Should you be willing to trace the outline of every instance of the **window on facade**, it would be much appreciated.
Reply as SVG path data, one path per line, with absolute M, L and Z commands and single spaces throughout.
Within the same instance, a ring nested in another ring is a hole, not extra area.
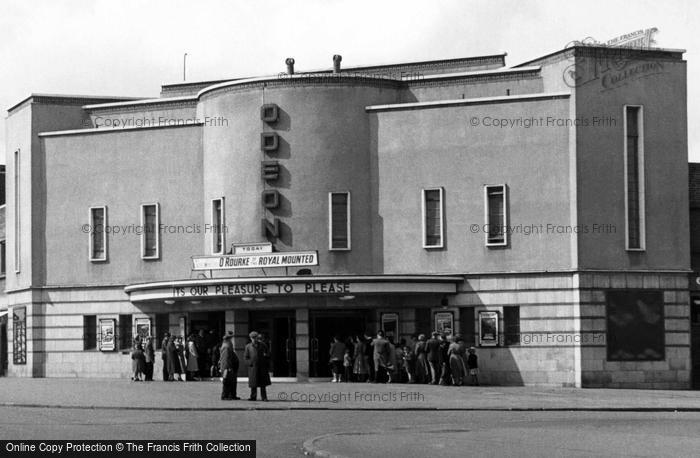
M 503 309 L 504 333 L 504 345 L 508 346 L 511 345 L 518 345 L 520 342 L 520 306 L 504 306 Z
M 0 276 L 5 276 L 6 274 L 6 242 L 7 241 L 4 240 L 0 241 Z
M 223 254 L 225 242 L 224 236 L 225 234 L 224 207 L 224 198 L 212 199 L 212 254 Z
M 329 194 L 329 226 L 330 250 L 348 250 L 351 248 L 350 233 L 350 194 L 347 192 L 337 193 L 333 192 Z
M 106 235 L 106 207 L 92 207 L 90 210 L 89 241 L 90 259 L 92 261 L 105 261 L 107 258 Z
M 638 106 L 625 106 L 625 169 L 626 215 L 627 230 L 626 234 L 628 250 L 645 250 L 644 205 L 644 175 L 642 109 Z
M 20 272 L 20 252 L 21 216 L 20 193 L 20 152 L 18 149 L 14 154 L 14 235 L 14 264 L 15 272 Z
M 486 238 L 486 246 L 503 246 L 507 245 L 507 231 L 505 230 L 507 222 L 507 212 L 506 185 L 487 185 L 485 188 L 485 224 L 487 225 Z
M 143 259 L 159 259 L 159 208 L 158 204 L 145 204 L 141 206 L 141 219 L 143 232 L 141 236 L 142 250 L 142 254 L 141 255 Z
M 664 360 L 664 326 L 663 295 L 661 291 L 627 290 L 607 291 L 607 355 L 609 361 Z
M 476 345 L 476 341 L 475 322 L 476 321 L 475 308 L 473 307 L 461 307 L 459 312 L 460 326 L 460 332 L 464 339 L 466 345 L 471 346 Z
M 83 318 L 83 344 L 84 350 L 95 350 L 97 347 L 97 317 L 94 315 L 84 315 Z
M 17 307 L 12 309 L 12 318 L 13 322 L 12 326 L 13 338 L 13 364 L 18 365 L 26 364 L 27 351 L 26 346 L 26 307 Z
M 118 335 L 119 343 L 119 350 L 126 350 L 132 348 L 133 343 L 132 330 L 132 314 L 125 314 L 123 315 L 119 315 L 119 337 Z
M 423 248 L 443 248 L 443 192 L 442 188 L 436 188 L 434 189 L 425 189 L 422 191 L 423 195 Z

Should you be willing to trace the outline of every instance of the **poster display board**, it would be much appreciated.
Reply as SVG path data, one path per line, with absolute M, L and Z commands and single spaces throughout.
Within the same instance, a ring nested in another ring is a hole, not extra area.
M 498 346 L 499 322 L 498 312 L 492 311 L 481 311 L 479 314 L 479 342 L 480 346 Z
M 100 337 L 99 346 L 99 350 L 105 352 L 112 351 L 116 351 L 115 336 L 115 331 L 116 319 L 100 319 L 99 324 Z
M 453 333 L 454 327 L 454 316 L 453 312 L 436 312 L 435 315 L 435 331 L 449 336 Z

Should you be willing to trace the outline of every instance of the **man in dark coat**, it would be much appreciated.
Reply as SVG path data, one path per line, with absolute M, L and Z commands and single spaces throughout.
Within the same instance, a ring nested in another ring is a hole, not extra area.
M 380 329 L 372 344 L 373 348 L 373 356 L 375 371 L 375 383 L 384 383 L 389 380 L 388 373 L 388 368 L 391 356 L 391 351 L 389 343 L 384 337 L 384 332 Z
M 176 380 L 175 377 L 176 374 L 181 374 L 180 360 L 177 352 L 177 348 L 175 344 L 175 339 L 172 335 L 168 340 L 167 347 L 167 363 L 169 378 L 169 380 Z
M 220 352 L 219 366 L 222 374 L 223 385 L 221 397 L 222 400 L 237 400 L 241 399 L 237 395 L 237 374 L 239 367 L 239 361 L 233 347 L 232 340 L 233 334 L 230 332 L 224 336 Z
M 440 352 L 441 348 L 441 344 L 438 338 L 439 332 L 433 332 L 431 338 L 426 343 L 427 359 L 430 367 L 431 375 L 431 384 L 436 385 L 438 384 L 441 371 Z
M 163 376 L 163 381 L 169 381 L 169 376 L 167 358 L 167 348 L 169 340 L 170 334 L 166 332 L 162 341 L 161 346 L 161 357 L 163 364 L 162 374 Z
M 261 339 L 258 333 L 254 331 L 249 334 L 251 342 L 245 346 L 244 359 L 248 367 L 248 372 L 249 386 L 251 390 L 249 401 L 255 401 L 257 398 L 257 388 L 260 387 L 260 392 L 262 401 L 267 401 L 266 387 L 271 384 L 268 368 L 269 351 L 266 345 Z
M 371 336 L 371 332 L 365 330 L 364 334 L 365 348 L 365 355 L 367 359 L 369 372 L 368 378 L 367 382 L 375 382 L 376 378 L 375 367 L 373 361 L 373 340 Z

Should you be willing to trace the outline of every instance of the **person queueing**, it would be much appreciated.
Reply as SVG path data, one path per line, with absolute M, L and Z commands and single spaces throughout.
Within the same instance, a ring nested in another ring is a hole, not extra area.
M 153 381 L 153 374 L 155 358 L 155 351 L 153 345 L 153 338 L 149 336 L 146 341 L 146 345 L 144 350 L 145 362 L 146 366 L 145 377 L 145 381 Z
M 341 341 L 340 337 L 336 335 L 334 337 L 329 350 L 330 359 L 329 362 L 333 376 L 332 382 L 336 383 L 341 381 L 341 374 L 343 370 L 343 364 L 344 356 L 346 349 L 345 344 Z
M 180 376 L 179 381 L 186 381 L 187 364 L 185 356 L 185 348 L 182 336 L 178 336 L 175 342 L 177 358 L 179 359 Z
M 350 349 L 346 348 L 343 361 L 344 373 L 344 377 L 343 381 L 347 383 L 351 381 L 352 368 L 353 362 L 352 357 L 350 353 Z
M 454 339 L 456 340 L 449 345 L 448 352 L 449 363 L 453 386 L 461 386 L 465 377 L 465 370 L 463 362 L 463 351 L 461 343 L 463 342 L 462 336 L 458 334 Z
M 359 382 L 363 382 L 367 381 L 369 373 L 369 365 L 366 353 L 367 344 L 364 338 L 358 335 L 359 336 L 355 336 L 354 355 L 353 372 L 355 376 L 355 381 Z
M 202 360 L 199 356 L 199 349 L 196 344 L 195 337 L 196 336 L 192 335 L 188 338 L 186 351 L 187 353 L 187 376 L 189 380 L 198 380 L 198 377 L 200 368 L 199 363 Z
M 220 350 L 219 366 L 222 376 L 222 389 L 221 400 L 240 400 L 237 396 L 237 375 L 239 367 L 239 360 L 233 347 L 232 341 L 233 333 L 229 331 L 224 337 Z
M 170 335 L 168 332 L 166 332 L 162 341 L 161 346 L 161 359 L 163 364 L 162 373 L 163 377 L 163 381 L 170 381 L 169 373 L 168 368 L 167 351 Z
M 439 377 L 441 373 L 440 354 L 440 341 L 438 338 L 439 332 L 433 332 L 431 338 L 426 343 L 427 360 L 429 364 L 431 384 L 436 385 L 439 383 Z
M 134 348 L 131 354 L 133 374 L 132 381 L 142 381 L 142 377 L 144 376 L 146 369 L 146 365 L 145 358 L 142 346 L 138 341 L 134 343 Z
M 414 353 L 416 358 L 415 371 L 415 377 L 416 383 L 424 384 L 430 382 L 430 371 L 427 359 L 427 350 L 426 337 L 424 334 L 420 334 L 416 343 Z
M 179 380 L 179 375 L 181 372 L 180 363 L 175 342 L 175 336 L 170 336 L 166 347 L 167 349 L 167 368 L 169 377 L 168 380 L 175 381 Z
M 253 331 L 249 335 L 251 342 L 246 345 L 244 353 L 244 359 L 248 367 L 248 376 L 250 391 L 249 401 L 255 401 L 257 398 L 257 389 L 259 386 L 262 401 L 267 401 L 266 387 L 271 384 L 268 367 L 269 350 L 257 332 Z
M 380 329 L 372 344 L 373 350 L 373 356 L 375 372 L 375 383 L 385 383 L 390 380 L 388 372 L 388 366 L 390 366 L 390 351 L 389 342 L 384 337 L 384 332 Z
M 441 373 L 439 379 L 439 385 L 446 386 L 452 383 L 451 376 L 451 368 L 449 362 L 449 355 L 448 350 L 452 340 L 452 336 L 448 336 L 444 334 L 439 334 L 440 348 L 440 361 Z
M 476 354 L 476 350 L 474 347 L 470 347 L 468 351 L 469 355 L 467 359 L 467 363 L 469 374 L 471 377 L 473 385 L 479 386 L 478 375 L 478 358 Z

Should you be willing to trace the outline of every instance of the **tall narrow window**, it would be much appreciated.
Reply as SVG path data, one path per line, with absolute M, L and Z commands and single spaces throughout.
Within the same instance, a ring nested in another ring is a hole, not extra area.
M 475 322 L 476 321 L 475 308 L 473 307 L 464 307 L 459 309 L 460 317 L 460 332 L 462 335 L 466 344 L 470 346 L 476 345 L 476 341 Z
M 329 250 L 350 250 L 351 246 L 350 233 L 350 196 L 349 192 L 331 192 L 329 195 Z
M 84 350 L 95 350 L 97 347 L 97 321 L 95 315 L 83 315 L 83 336 Z
M 119 316 L 119 349 L 124 350 L 132 348 L 133 342 L 132 328 L 132 324 L 133 318 L 131 314 L 124 314 Z
M 141 235 L 141 245 L 142 251 L 141 255 L 142 259 L 159 259 L 159 229 L 160 225 L 159 216 L 159 205 L 157 204 L 145 204 L 141 206 L 141 223 L 143 231 Z
M 504 335 L 504 344 L 507 346 L 518 345 L 520 342 L 520 306 L 504 306 L 503 309 Z
M 0 241 L 0 277 L 4 277 L 6 274 L 6 242 L 7 241 L 4 240 Z
M 106 207 L 90 207 L 90 214 L 89 237 L 89 243 L 90 261 L 106 261 L 107 257 L 106 230 Z
M 486 241 L 486 246 L 504 246 L 508 244 L 506 227 L 507 223 L 507 210 L 506 185 L 487 185 L 485 188 L 485 223 L 488 229 L 485 231 Z
M 443 188 L 435 188 L 433 189 L 426 189 L 422 190 L 423 236 L 423 248 L 443 248 Z
M 20 238 L 21 240 L 20 231 L 21 227 L 20 220 L 21 213 L 20 196 L 20 151 L 16 150 L 14 154 L 14 200 L 14 264 L 15 272 L 20 272 Z
M 645 232 L 644 175 L 642 106 L 625 106 L 625 183 L 626 227 L 626 249 L 631 250 L 645 250 Z
M 225 242 L 224 235 L 225 235 L 224 204 L 224 198 L 212 199 L 212 252 L 214 254 L 223 254 Z

